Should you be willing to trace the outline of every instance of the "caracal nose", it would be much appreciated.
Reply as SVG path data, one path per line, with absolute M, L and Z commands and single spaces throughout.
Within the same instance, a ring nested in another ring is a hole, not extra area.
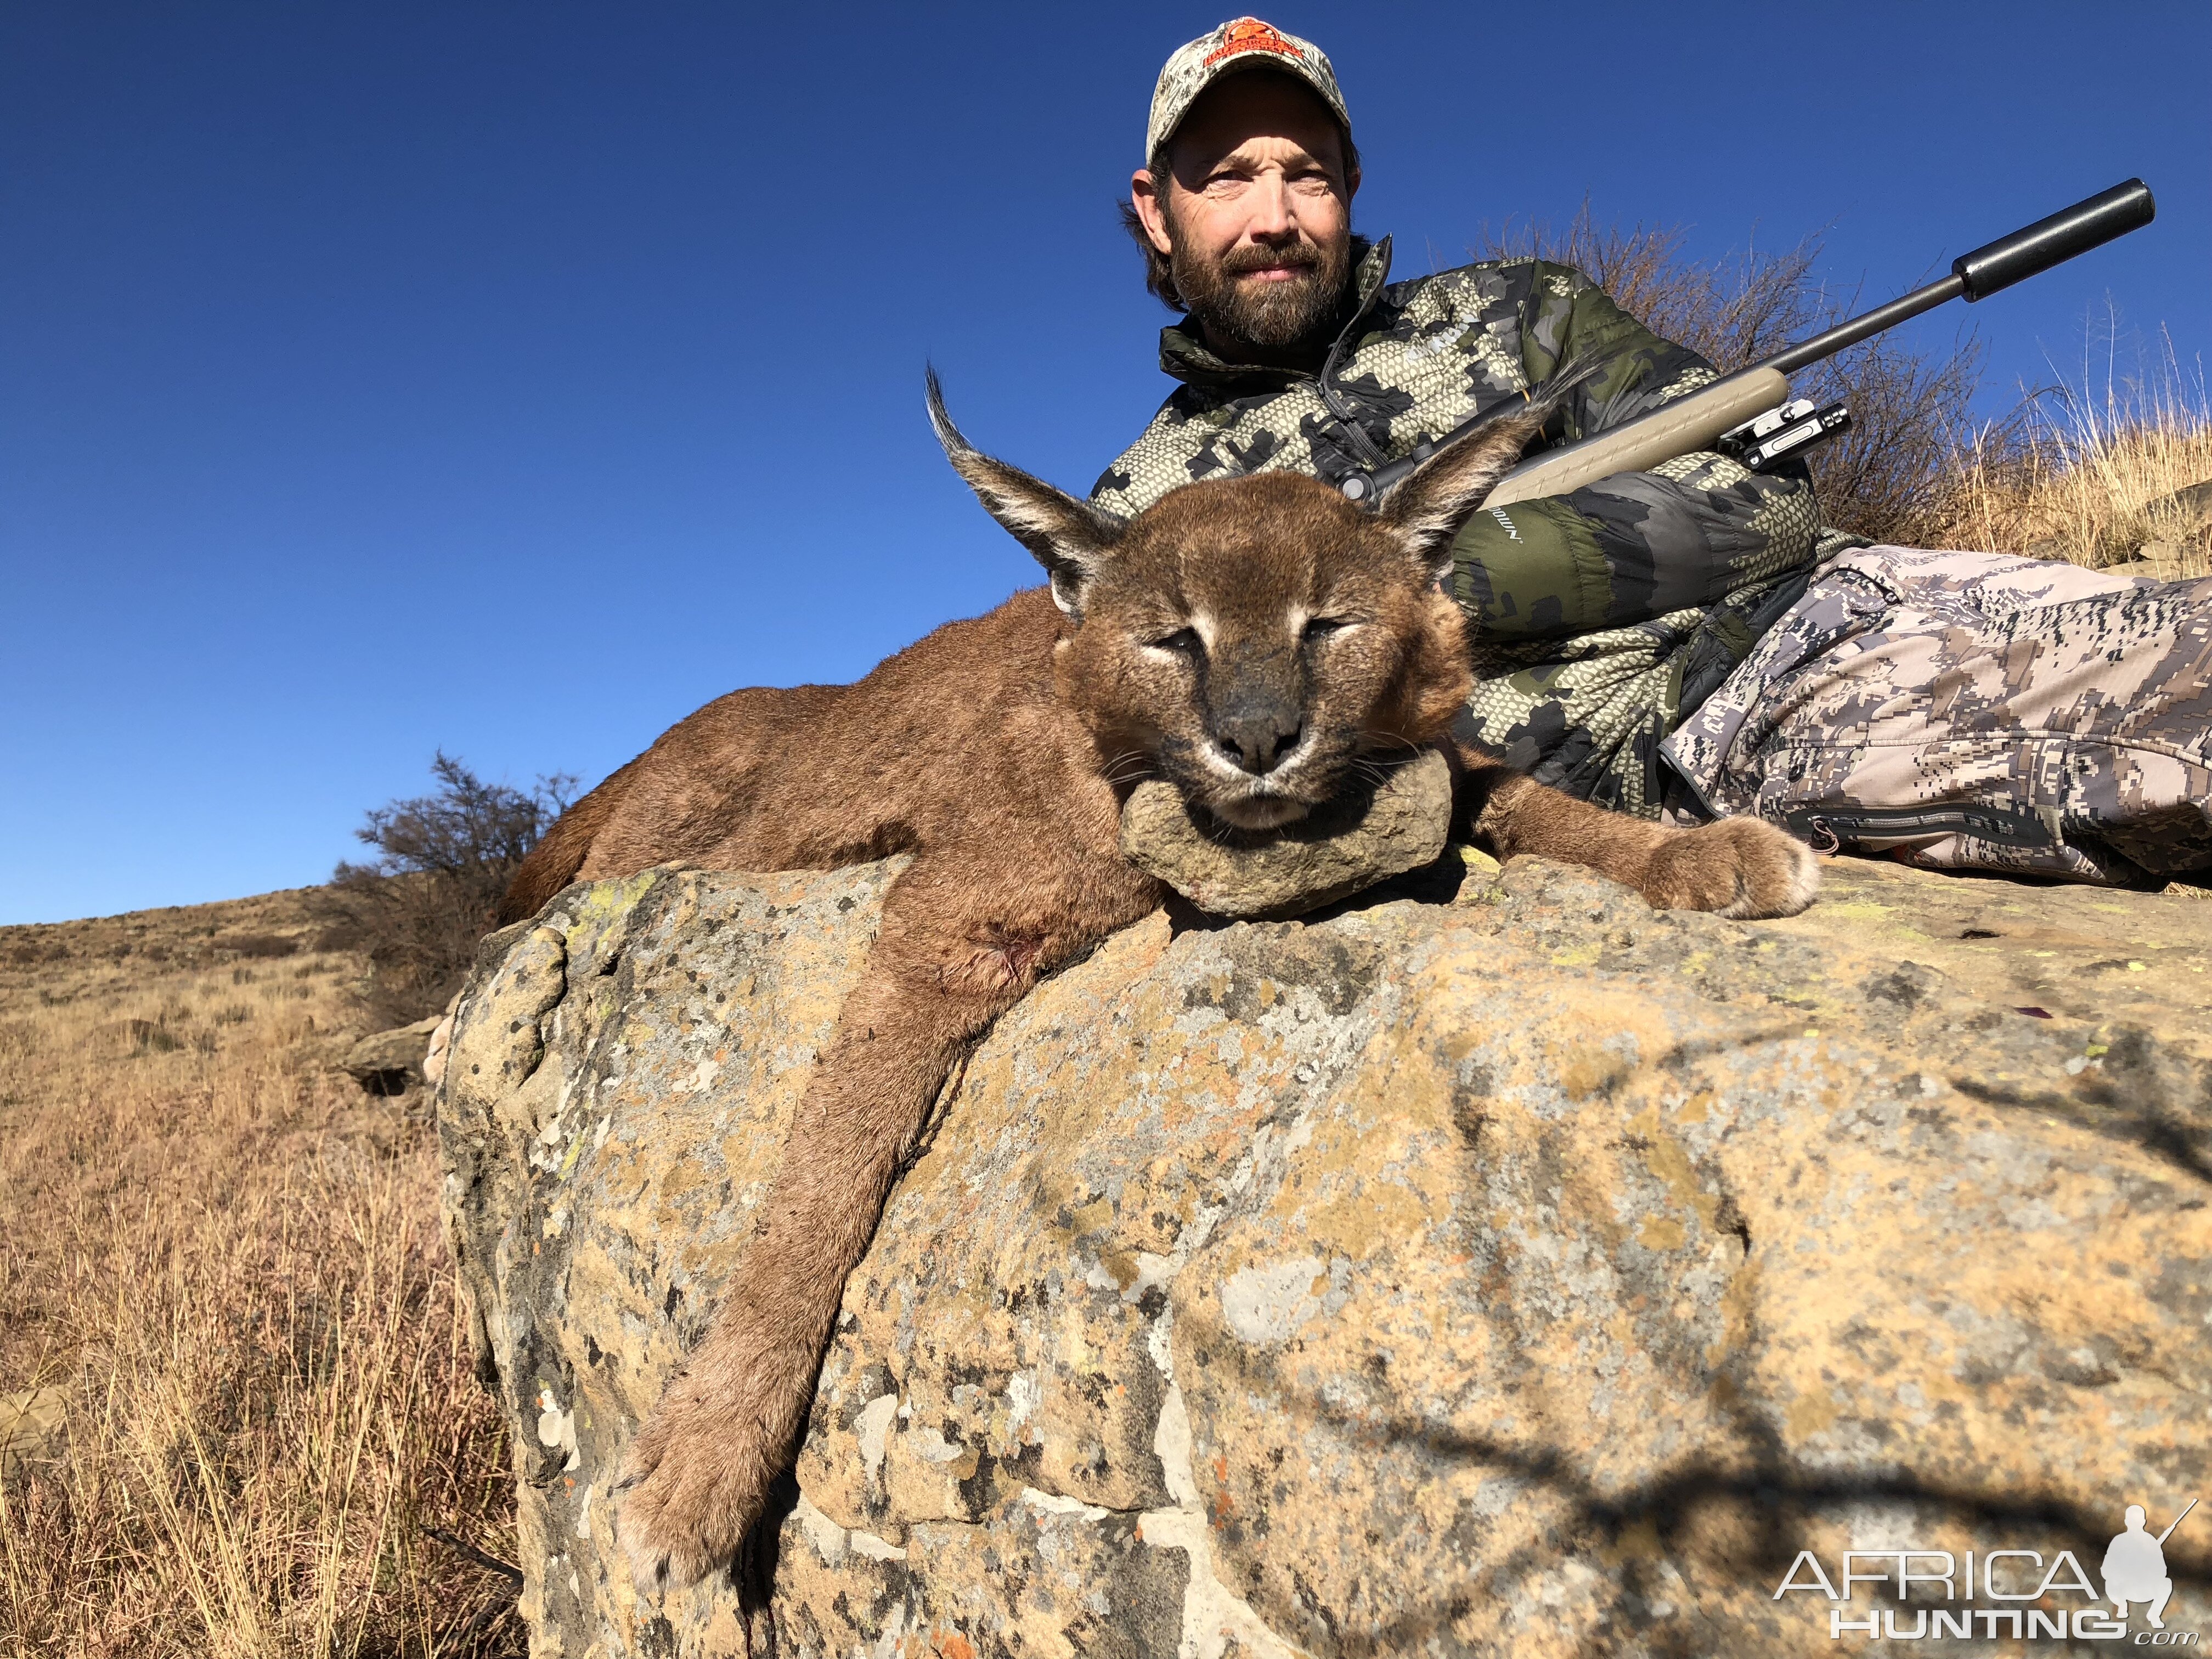
M 1215 730 L 1216 743 L 1224 756 L 1243 770 L 1261 776 L 1275 769 L 1296 746 L 1302 733 L 1302 726 L 1297 715 L 1261 715 L 1222 720 Z

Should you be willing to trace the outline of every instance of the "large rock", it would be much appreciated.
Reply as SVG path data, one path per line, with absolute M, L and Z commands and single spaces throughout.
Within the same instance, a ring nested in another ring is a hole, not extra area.
M 2212 480 L 2206 480 L 2178 489 L 2151 502 L 2147 510 L 2155 516 L 2172 516 L 2177 518 L 2212 518 Z
M 67 1391 L 58 1387 L 43 1386 L 0 1395 L 0 1478 L 13 1474 L 24 1464 L 45 1462 L 60 1455 L 66 1443 Z
M 1947 878 L 1838 861 L 1820 907 L 1782 925 L 1654 912 L 1620 887 L 1559 866 L 1470 860 L 1320 921 L 1178 930 L 1156 915 L 1039 989 L 977 1052 L 848 1288 L 771 1568 L 785 1654 L 1776 1654 L 1834 1651 L 1830 1620 L 1897 1607 L 1862 1582 L 1848 1606 L 1775 1587 L 1855 1550 L 2067 1550 L 2094 1575 L 2130 1502 L 2162 1527 L 2189 1494 L 2212 1496 L 2212 1123 L 2205 1040 L 2212 903 Z M 755 878 L 669 871 L 564 893 L 538 921 L 497 936 L 460 1008 L 441 1106 L 450 1231 L 514 1435 L 533 1651 L 568 1657 L 744 1652 L 731 1582 L 640 1601 L 618 1561 L 611 1486 L 629 1435 L 730 1281 L 809 1067 L 858 969 L 895 865 Z M 2177 1630 L 2206 1621 L 2212 1528 L 2191 1520 L 2166 1544 Z M 2034 1607 L 2058 1619 L 2087 1601 L 2064 1575 Z
M 427 1082 L 426 1060 L 443 1016 L 434 1015 L 409 1024 L 364 1036 L 353 1044 L 341 1062 L 342 1068 L 368 1093 L 380 1096 L 396 1096 Z

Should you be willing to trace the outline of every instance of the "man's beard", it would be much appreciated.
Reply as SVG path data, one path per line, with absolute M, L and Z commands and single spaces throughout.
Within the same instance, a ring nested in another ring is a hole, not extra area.
M 1176 291 L 1191 317 L 1201 324 L 1208 335 L 1257 360 L 1280 360 L 1316 354 L 1323 347 L 1346 288 L 1350 265 L 1350 238 L 1323 246 L 1305 240 L 1280 248 L 1240 242 L 1216 262 L 1196 256 L 1170 225 L 1171 271 Z M 1298 273 L 1287 278 L 1259 283 L 1235 281 L 1243 272 L 1286 266 Z

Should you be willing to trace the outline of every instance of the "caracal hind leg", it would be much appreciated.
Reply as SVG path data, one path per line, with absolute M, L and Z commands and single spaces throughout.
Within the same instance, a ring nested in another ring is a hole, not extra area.
M 848 1276 L 866 1252 L 892 1184 L 948 1074 L 964 1049 L 1045 973 L 1155 903 L 1150 884 L 1097 877 L 1042 848 L 980 866 L 920 860 L 893 888 L 866 969 L 841 1011 L 837 1030 L 807 1087 L 757 1228 L 707 1337 L 673 1377 L 632 1446 L 622 1485 L 619 1531 L 639 1588 L 696 1580 L 736 1555 L 798 1445 Z M 1100 906 L 1102 890 L 1123 890 L 1119 905 Z
M 1655 908 L 1709 910 L 1731 918 L 1754 919 L 1794 915 L 1811 904 L 1819 887 L 1819 864 L 1811 851 L 1786 833 L 1756 818 L 1729 818 L 1693 829 L 1671 829 L 1599 807 L 1537 782 L 1474 750 L 1462 747 L 1456 820 L 1502 860 L 1524 852 L 1575 862 L 1634 888 Z

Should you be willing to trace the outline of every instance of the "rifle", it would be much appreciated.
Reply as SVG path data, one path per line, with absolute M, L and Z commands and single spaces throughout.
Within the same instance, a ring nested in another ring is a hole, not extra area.
M 1808 401 L 1790 402 L 1787 375 L 1957 297 L 1972 303 L 2150 222 L 2156 210 L 2150 191 L 2134 178 L 1960 257 L 1946 276 L 1607 431 L 1534 456 L 1505 476 L 1485 501 L 1487 507 L 1562 494 L 1615 473 L 1643 471 L 1674 457 L 1722 445 L 1759 471 L 1848 427 L 1850 414 L 1840 404 L 1817 410 Z M 1372 500 L 1431 453 L 1479 423 L 1479 417 L 1415 448 L 1407 458 L 1343 479 L 1340 487 L 1352 500 Z
M 2197 1505 L 2197 1500 L 2193 1497 L 2187 1505 L 2167 1528 L 2157 1536 L 2156 1542 L 2161 1546 L 2186 1516 Z

